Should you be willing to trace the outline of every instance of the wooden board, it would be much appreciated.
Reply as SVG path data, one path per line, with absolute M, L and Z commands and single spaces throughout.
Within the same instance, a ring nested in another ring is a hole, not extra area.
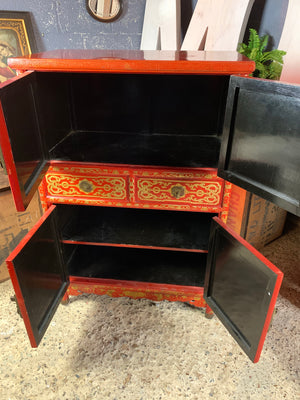
M 180 47 L 181 34 L 180 15 L 180 0 L 147 0 L 145 11 L 141 43 L 141 50 L 178 50 Z
M 286 51 L 287 53 L 284 57 L 284 64 L 280 80 L 291 83 L 296 83 L 300 84 L 300 71 L 299 67 L 300 63 L 300 26 L 299 22 L 300 10 L 300 0 L 289 0 L 289 3 L 285 22 L 283 30 L 278 49 Z
M 226 224 L 258 250 L 281 235 L 284 227 L 287 212 L 274 204 L 242 189 L 236 185 L 232 185 L 231 195 L 227 221 Z
M 3 168 L 0 167 L 0 192 L 4 190 L 10 189 L 9 188 L 9 184 L 8 177 L 4 172 Z
M 9 278 L 9 276 L 6 265 L 5 260 L 9 255 L 12 250 L 16 247 L 21 240 L 35 224 L 42 214 L 38 195 L 36 194 L 26 212 L 18 213 L 15 208 L 11 192 L 10 190 L 0 190 L 0 244 L 0 282 L 1 282 Z
M 197 4 L 188 29 L 181 48 L 183 50 L 206 50 L 235 51 L 238 45 L 242 40 L 249 16 L 254 0 L 224 0 L 198 0 Z

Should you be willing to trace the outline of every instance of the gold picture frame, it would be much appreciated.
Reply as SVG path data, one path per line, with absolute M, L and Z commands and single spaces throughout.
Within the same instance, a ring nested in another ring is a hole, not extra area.
M 31 54 L 37 52 L 36 44 L 29 12 L 7 11 L 0 11 L 0 84 L 15 76 L 15 72 L 7 64 L 7 58 L 15 56 L 22 56 Z M 2 169 L 1 167 L 5 168 L 2 154 L 0 148 L 0 174 Z
M 36 52 L 36 45 L 30 16 L 30 12 L 4 11 L 0 11 L 0 83 L 14 76 L 15 73 L 7 65 L 7 58 L 11 57 L 28 55 Z

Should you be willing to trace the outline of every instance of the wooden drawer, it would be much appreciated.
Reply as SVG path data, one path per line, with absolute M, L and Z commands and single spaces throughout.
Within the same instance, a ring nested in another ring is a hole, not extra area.
M 135 203 L 144 207 L 155 208 L 162 208 L 180 210 L 208 212 L 220 212 L 223 207 L 223 198 L 225 194 L 224 187 L 224 180 L 218 177 L 216 169 L 207 168 L 199 169 L 164 170 L 134 171 L 134 183 Z
M 49 204 L 58 203 L 115 206 L 143 208 L 181 210 L 207 212 L 217 212 L 224 211 L 223 198 L 229 190 L 224 190 L 224 180 L 218 177 L 216 170 L 211 168 L 178 170 L 180 169 L 142 167 L 138 168 L 129 166 L 108 166 L 93 164 L 83 167 L 75 163 L 56 162 L 52 163 L 44 179 L 40 189 L 41 199 L 47 209 Z
M 159 203 L 182 204 L 194 206 L 210 206 L 217 207 L 221 205 L 221 199 L 223 188 L 223 182 L 220 180 L 180 179 L 160 178 L 152 178 L 136 177 L 135 182 L 136 201 L 146 203 Z
M 119 170 L 115 168 L 94 166 L 83 167 L 76 165 L 63 163 L 58 165 L 51 165 L 43 181 L 44 191 L 44 195 L 48 202 L 52 203 L 56 202 L 61 203 L 88 204 L 99 204 L 114 202 L 120 204 L 129 202 L 129 172 L 123 169 Z

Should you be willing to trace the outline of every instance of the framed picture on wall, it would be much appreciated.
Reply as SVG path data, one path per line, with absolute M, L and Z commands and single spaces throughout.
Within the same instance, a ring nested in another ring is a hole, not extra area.
M 31 22 L 30 13 L 28 12 L 0 11 L 0 84 L 15 76 L 15 72 L 7 64 L 7 60 L 9 57 L 25 55 L 31 54 L 37 51 L 35 39 L 33 34 L 33 30 Z M 0 148 L 0 169 L 5 168 Z
M 15 72 L 8 67 L 7 60 L 9 57 L 26 55 L 36 52 L 36 46 L 29 12 L 0 11 L 0 83 L 5 81 L 15 75 Z

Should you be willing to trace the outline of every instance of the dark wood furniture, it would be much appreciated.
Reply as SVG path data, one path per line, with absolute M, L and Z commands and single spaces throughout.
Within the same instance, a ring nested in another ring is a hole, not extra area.
M 251 246 L 225 225 L 230 195 L 230 181 L 274 202 L 294 213 L 299 213 L 299 151 L 299 88 L 274 82 L 265 82 L 245 77 L 255 68 L 252 62 L 235 53 L 193 52 L 65 51 L 51 52 L 10 60 L 10 66 L 23 73 L 11 82 L 0 86 L 0 117 L 1 143 L 17 208 L 20 212 L 25 208 L 39 185 L 41 198 L 46 211 L 41 220 L 10 256 L 7 261 L 19 304 L 32 346 L 38 345 L 56 309 L 66 292 L 75 295 L 85 292 L 158 300 L 185 301 L 200 307 L 206 307 L 208 316 L 214 311 L 253 362 L 258 361 L 282 279 L 282 273 Z

